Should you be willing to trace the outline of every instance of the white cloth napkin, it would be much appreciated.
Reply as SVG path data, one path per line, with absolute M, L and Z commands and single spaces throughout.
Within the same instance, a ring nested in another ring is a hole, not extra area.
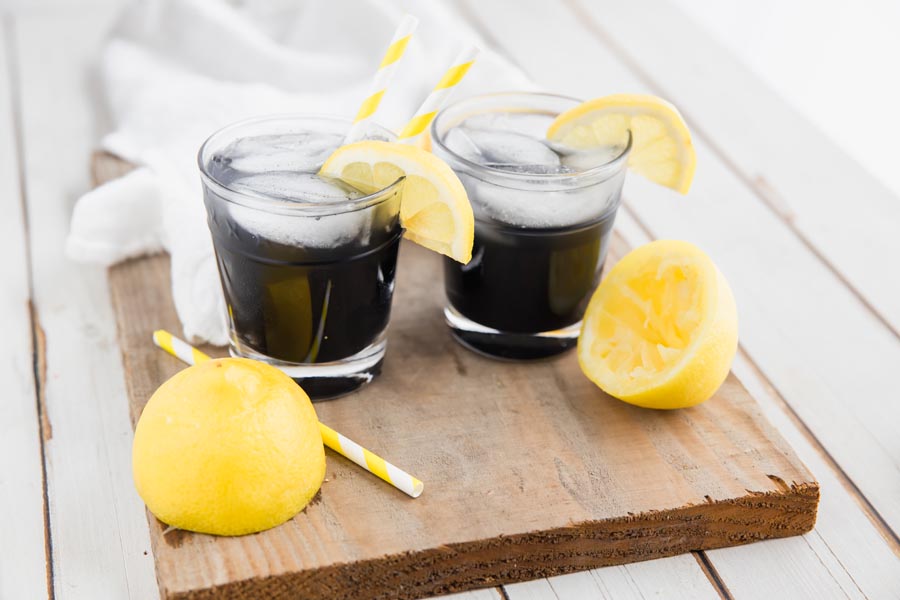
M 196 158 L 200 145 L 213 131 L 233 121 L 257 115 L 297 112 L 353 117 L 397 25 L 405 11 L 419 16 L 420 23 L 378 112 L 377 122 L 397 130 L 407 121 L 464 44 L 474 41 L 484 50 L 455 94 L 456 99 L 477 93 L 534 88 L 519 70 L 485 46 L 456 13 L 440 2 L 366 0 L 144 0 L 127 8 L 102 52 L 100 70 L 113 131 L 103 138 L 101 147 L 141 167 L 82 196 L 75 206 L 66 249 L 72 259 L 108 264 L 166 249 L 171 255 L 173 299 L 187 340 L 224 345 L 228 340 L 223 299 L 206 222 Z

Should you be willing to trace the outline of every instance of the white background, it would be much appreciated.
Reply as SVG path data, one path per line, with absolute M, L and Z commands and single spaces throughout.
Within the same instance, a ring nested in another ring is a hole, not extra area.
M 738 56 L 776 91 L 893 190 L 900 195 L 900 0 L 675 0 L 675 4 L 711 32 L 714 37 Z

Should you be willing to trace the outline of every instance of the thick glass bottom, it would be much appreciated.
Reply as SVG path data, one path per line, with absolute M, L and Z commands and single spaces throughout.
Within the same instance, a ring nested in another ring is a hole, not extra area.
M 505 332 L 482 325 L 465 317 L 448 304 L 444 310 L 445 319 L 455 339 L 463 346 L 475 352 L 492 358 L 519 361 L 537 360 L 551 357 L 563 353 L 576 346 L 581 324 L 581 320 L 565 328 L 547 332 L 529 333 L 515 333 Z
M 386 337 L 382 334 L 376 341 L 359 352 L 345 359 L 320 363 L 294 363 L 282 361 L 254 351 L 246 347 L 242 348 L 232 341 L 231 350 L 232 356 L 244 357 L 264 362 L 278 368 L 294 380 L 307 394 L 313 402 L 336 398 L 355 391 L 372 381 L 380 373 L 386 348 Z

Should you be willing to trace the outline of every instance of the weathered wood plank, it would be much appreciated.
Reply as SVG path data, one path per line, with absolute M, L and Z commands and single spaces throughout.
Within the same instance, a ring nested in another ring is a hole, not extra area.
M 19 166 L 15 137 L 16 127 L 13 100 L 18 94 L 10 67 L 13 63 L 12 40 L 0 14 L 0 212 L 4 216 L 0 220 L 0 287 L 0 325 L 5 341 L 0 348 L 0 378 L 5 388 L 0 402 L 0 514 L 4 515 L 3 538 L 7 541 L 0 544 L 0 598 L 46 598 L 48 594 L 49 563 L 46 557 L 44 526 L 44 497 L 41 438 L 35 386 L 25 223 L 19 179 Z
M 823 344 L 817 328 L 847 317 L 864 332 L 849 336 L 858 356 L 869 356 L 873 365 L 886 364 L 877 351 L 887 348 L 890 356 L 896 355 L 887 333 L 817 261 L 776 219 L 771 217 L 699 140 L 700 158 L 697 187 L 684 202 L 633 177 L 625 187 L 629 205 L 654 232 L 663 237 L 679 237 L 699 242 L 724 268 L 735 289 L 741 311 L 742 340 L 745 346 L 764 358 L 767 375 L 772 369 L 780 382 L 793 381 L 784 394 L 791 405 L 822 413 L 817 423 L 832 434 L 828 448 L 852 445 L 860 449 L 858 458 L 847 460 L 848 468 L 882 474 L 883 484 L 893 485 L 898 482 L 891 467 L 884 468 L 884 450 L 853 414 L 857 401 L 872 401 L 891 411 L 880 399 L 889 397 L 891 387 L 884 381 L 865 399 L 856 394 L 845 394 L 842 398 L 854 397 L 854 405 L 841 401 L 818 378 L 849 383 L 844 374 L 848 368 L 865 366 L 859 361 L 848 365 L 833 345 Z M 761 558 L 769 581 L 789 581 L 793 574 L 786 564 L 812 569 L 806 575 L 817 584 L 804 595 L 818 589 L 824 595 L 843 594 L 848 577 L 875 597 L 897 585 L 893 578 L 885 579 L 884 573 L 896 572 L 896 556 L 862 510 L 797 427 L 782 428 L 793 444 L 804 444 L 804 458 L 826 468 L 830 492 L 820 508 L 821 520 L 814 534 L 824 535 L 820 544 L 792 540 L 782 545 L 799 554 L 786 561 L 784 553 L 773 553 L 771 561 L 761 548 L 734 549 L 729 554 L 744 560 Z M 505 51 L 547 88 L 586 97 L 627 90 L 640 91 L 646 89 L 630 70 L 593 37 L 573 15 L 527 0 L 519 8 L 531 17 L 503 26 L 502 10 L 490 4 L 480 4 L 468 13 L 482 22 Z M 553 31 L 565 33 L 565 38 L 550 46 L 565 49 L 565 55 L 589 57 L 590 69 L 584 69 L 584 61 L 568 61 L 532 41 Z M 641 239 L 640 227 L 625 215 L 621 215 L 616 228 L 632 241 Z M 878 349 L 865 346 L 860 336 L 872 335 Z M 781 415 L 779 424 L 789 423 L 780 407 L 768 412 Z M 806 301 L 802 305 L 792 300 L 784 310 L 785 299 L 798 296 Z M 869 450 L 882 457 L 873 464 L 866 456 Z M 804 281 L 799 283 L 793 274 L 804 273 Z M 859 557 L 859 548 L 865 548 L 866 559 Z M 776 291 L 762 294 L 763 287 Z M 731 563 L 737 570 L 741 561 Z
M 440 315 L 443 291 L 433 283 L 440 257 L 408 244 L 402 248 L 388 358 L 381 379 L 351 397 L 316 405 L 320 419 L 422 477 L 430 491 L 414 502 L 343 461 L 329 458 L 329 476 L 320 501 L 283 526 L 252 536 L 224 538 L 178 533 L 170 538 L 154 519 L 151 531 L 163 595 L 175 598 L 244 597 L 248 594 L 377 597 L 388 595 L 412 598 L 439 592 L 550 575 L 797 533 L 811 527 L 818 489 L 807 472 L 764 421 L 758 419 L 754 402 L 731 377 L 712 401 L 694 409 L 674 412 L 645 411 L 605 397 L 580 372 L 573 354 L 540 364 L 500 363 L 466 352 L 452 341 Z M 133 416 L 137 416 L 153 389 L 183 366 L 150 344 L 152 329 L 178 327 L 168 287 L 168 259 L 157 257 L 128 262 L 111 270 L 111 289 L 123 348 Z
M 15 19 L 15 36 L 21 76 L 21 103 L 35 311 L 46 336 L 45 374 L 40 381 L 47 419 L 44 428 L 55 595 L 66 600 L 108 598 L 154 598 L 157 594 L 144 509 L 134 490 L 130 469 L 131 430 L 127 412 L 120 351 L 116 341 L 115 321 L 110 308 L 105 269 L 71 264 L 62 254 L 73 197 L 88 188 L 88 157 L 94 141 L 91 98 L 87 91 L 87 67 L 114 12 L 61 8 L 53 13 L 29 14 Z

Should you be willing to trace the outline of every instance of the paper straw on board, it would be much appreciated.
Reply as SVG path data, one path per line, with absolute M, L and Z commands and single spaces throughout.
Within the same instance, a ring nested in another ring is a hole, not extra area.
M 354 119 L 353 125 L 344 141 L 345 144 L 357 141 L 364 132 L 364 124 L 373 118 L 392 79 L 398 62 L 405 52 L 409 42 L 418 24 L 418 19 L 411 15 L 407 15 L 400 21 L 389 46 L 381 62 L 370 87 L 368 95 L 361 105 Z
M 469 46 L 461 51 L 438 83 L 425 100 L 417 112 L 398 135 L 398 141 L 405 143 L 414 143 L 427 130 L 437 113 L 446 103 L 454 89 L 462 81 L 480 51 L 476 46 Z
M 324 445 L 412 497 L 417 498 L 423 493 L 424 485 L 421 481 L 346 437 L 320 422 L 319 427 Z M 211 359 L 206 354 L 164 330 L 156 330 L 153 334 L 154 344 L 189 365 L 193 365 Z

